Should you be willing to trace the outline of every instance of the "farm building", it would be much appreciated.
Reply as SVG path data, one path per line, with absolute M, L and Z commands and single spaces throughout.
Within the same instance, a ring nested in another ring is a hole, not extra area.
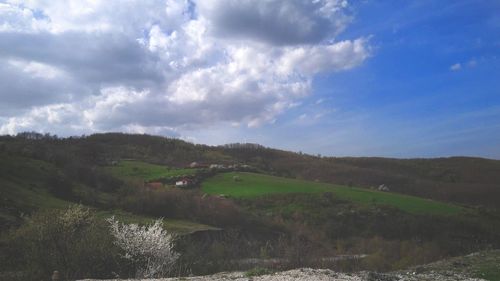
M 192 180 L 187 178 L 186 178 L 176 181 L 175 186 L 178 187 L 188 186 L 192 184 Z
M 383 184 L 381 184 L 378 188 L 379 191 L 383 191 L 387 192 L 390 191 L 389 187 L 387 185 Z
M 189 164 L 188 168 L 208 168 L 208 165 L 207 164 L 203 164 L 198 162 L 193 162 Z

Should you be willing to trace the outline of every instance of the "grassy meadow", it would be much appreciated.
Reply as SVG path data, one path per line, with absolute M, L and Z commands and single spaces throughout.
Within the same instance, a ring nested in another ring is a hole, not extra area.
M 220 230 L 220 229 L 215 227 L 203 224 L 185 220 L 165 218 L 162 218 L 163 222 L 163 228 L 174 233 L 178 235 L 185 235 L 194 233 L 199 231 Z M 96 213 L 97 217 L 104 219 L 115 217 L 118 221 L 129 224 L 133 223 L 141 225 L 145 225 L 153 223 L 155 219 L 149 216 L 139 215 L 124 211 L 114 209 L 116 210 L 98 210 Z
M 221 173 L 209 179 L 202 184 L 203 191 L 209 194 L 223 194 L 230 197 L 239 198 L 253 198 L 273 194 L 300 193 L 318 193 L 331 192 L 341 199 L 343 199 L 364 204 L 375 204 L 392 206 L 412 214 L 456 215 L 466 210 L 462 207 L 451 204 L 405 195 L 388 192 L 377 191 L 360 188 L 314 182 L 278 177 L 260 174 L 231 172 L 232 173 Z M 233 180 L 236 176 L 239 180 Z

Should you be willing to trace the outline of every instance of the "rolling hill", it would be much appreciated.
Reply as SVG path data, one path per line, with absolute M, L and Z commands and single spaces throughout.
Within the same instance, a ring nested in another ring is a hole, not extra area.
M 64 210 L 72 204 L 84 204 L 100 220 L 113 216 L 126 223 L 147 224 L 157 218 L 164 218 L 164 229 L 183 235 L 176 246 L 183 253 L 178 274 L 206 274 L 219 271 L 239 269 L 239 261 L 248 259 L 287 260 L 276 267 L 293 268 L 304 266 L 322 266 L 345 271 L 365 269 L 383 271 L 395 270 L 476 251 L 500 247 L 500 213 L 498 209 L 500 200 L 500 160 L 459 157 L 432 159 L 345 158 L 322 157 L 267 148 L 253 144 L 234 144 L 223 146 L 196 145 L 179 140 L 155 136 L 111 133 L 79 137 L 59 138 L 32 133 L 18 136 L 0 136 L 0 253 L 11 253 L 0 256 L 0 270 L 27 270 L 29 264 L 21 264 L 19 269 L 9 261 L 23 261 L 23 248 L 14 243 L 32 217 L 45 210 Z M 185 188 L 174 188 L 168 179 L 163 185 L 149 185 L 144 182 L 186 175 L 196 178 L 196 184 Z M 355 263 L 339 262 L 328 258 L 336 255 L 366 255 L 363 260 Z M 221 165 L 221 169 L 184 169 L 192 162 Z M 377 191 L 371 188 L 383 184 L 389 186 L 390 192 Z M 10 255 L 17 255 L 17 260 L 10 259 Z
M 391 191 L 431 199 L 492 208 L 499 208 L 500 196 L 500 160 L 466 157 L 457 157 L 426 159 L 398 159 L 369 157 L 323 157 L 268 148 L 253 144 L 235 144 L 220 146 L 195 145 L 181 140 L 147 135 L 134 135 L 118 133 L 107 133 L 81 137 L 74 137 L 62 139 L 46 138 L 41 135 L 23 135 L 23 137 L 0 136 L 0 151 L 61 164 L 76 159 L 92 165 L 106 165 L 115 160 L 131 159 L 174 168 L 183 168 L 192 162 L 229 164 L 240 163 L 248 164 L 265 173 L 277 176 L 368 188 L 384 184 L 390 187 Z

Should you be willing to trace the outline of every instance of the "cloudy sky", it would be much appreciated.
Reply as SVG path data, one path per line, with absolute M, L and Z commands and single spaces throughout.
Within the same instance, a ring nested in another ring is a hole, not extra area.
M 346 156 L 433 157 L 455 155 L 467 155 L 500 158 L 500 4 L 498 0 L 416 0 L 412 1 L 346 0 L 137 0 L 119 1 L 97 0 L 0 0 L 0 135 L 30 130 L 66 136 L 112 131 L 155 134 L 181 138 L 195 143 L 218 144 L 233 142 L 254 142 L 273 147 L 322 155 Z

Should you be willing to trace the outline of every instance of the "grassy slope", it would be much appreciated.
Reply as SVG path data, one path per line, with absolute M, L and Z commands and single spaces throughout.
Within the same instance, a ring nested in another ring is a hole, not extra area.
M 7 211 L 21 210 L 27 213 L 38 208 L 62 208 L 68 206 L 69 202 L 54 197 L 43 187 L 44 183 L 51 174 L 57 173 L 57 169 L 51 165 L 45 162 L 26 158 L 2 156 L 0 159 L 0 195 L 2 202 L 0 215 L 5 216 L 10 216 Z
M 214 227 L 193 222 L 182 220 L 163 218 L 163 227 L 168 230 L 180 235 L 190 234 L 196 232 L 200 231 L 213 230 L 221 230 L 218 228 Z M 125 223 L 132 223 L 144 225 L 149 224 L 154 222 L 154 218 L 138 215 L 123 211 L 119 210 L 109 210 L 105 211 L 98 211 L 97 216 L 104 219 L 109 218 L 113 216 L 119 221 Z
M 50 164 L 42 161 L 19 157 L 11 157 L 1 156 L 0 161 L 0 220 L 13 223 L 22 212 L 26 214 L 38 209 L 61 209 L 75 203 L 64 200 L 55 197 L 47 191 L 43 185 L 50 174 L 57 173 L 57 168 Z M 210 226 L 187 221 L 170 219 L 164 219 L 164 227 L 179 234 L 186 234 L 198 231 L 211 230 L 217 229 Z M 106 218 L 114 215 L 118 220 L 130 223 L 136 223 L 143 224 L 151 222 L 154 218 L 136 215 L 119 210 L 96 210 L 99 217 Z M 76 192 L 84 192 L 88 187 L 81 185 L 76 185 Z M 110 196 L 107 194 L 101 194 L 100 197 Z
M 248 173 L 224 173 L 219 174 L 203 183 L 203 191 L 210 194 L 223 194 L 231 197 L 242 198 L 250 198 L 269 194 L 284 193 L 316 193 L 331 192 L 335 194 L 340 198 L 364 204 L 377 204 L 393 206 L 410 213 L 419 214 L 427 214 L 450 215 L 458 214 L 466 209 L 453 205 L 406 195 L 368 190 L 359 188 L 352 188 L 344 186 L 304 181 L 260 174 Z M 242 181 L 234 181 L 233 176 L 238 176 Z
M 170 168 L 166 166 L 151 164 L 139 161 L 125 160 L 127 161 L 121 161 L 115 166 L 107 167 L 107 170 L 111 172 L 111 174 L 119 178 L 128 179 L 139 179 L 149 181 L 162 178 L 178 176 L 189 175 L 194 175 L 198 169 L 178 169 Z

